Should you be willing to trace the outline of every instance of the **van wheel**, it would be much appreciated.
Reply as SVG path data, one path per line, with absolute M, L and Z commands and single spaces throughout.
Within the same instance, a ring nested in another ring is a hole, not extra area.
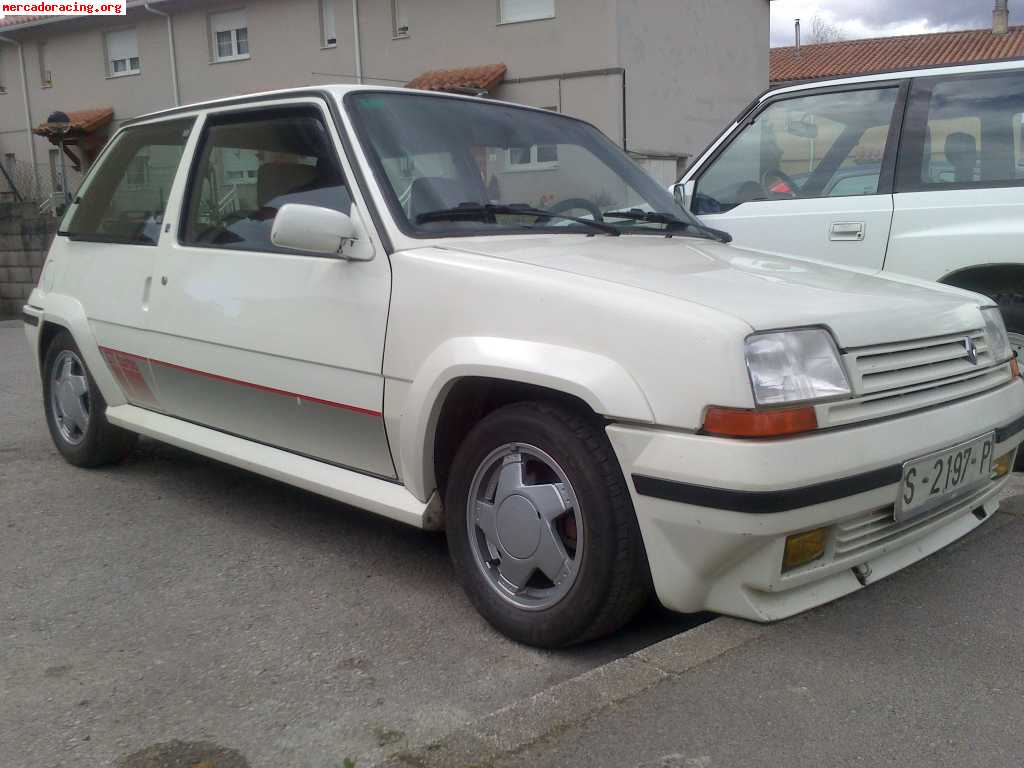
M 55 337 L 47 350 L 43 367 L 43 384 L 44 404 L 48 427 L 54 443 L 64 458 L 73 465 L 83 467 L 95 467 L 121 461 L 133 448 L 137 440 L 137 434 L 109 425 L 105 417 L 106 403 L 85 365 L 79 350 L 68 331 L 61 331 Z
M 1024 294 L 1008 292 L 986 292 L 998 305 L 1001 311 L 1013 349 L 1018 353 L 1018 359 L 1024 364 Z
M 473 605 L 498 630 L 521 643 L 548 648 L 566 646 L 611 633 L 632 618 L 650 595 L 650 574 L 635 513 L 618 463 L 601 428 L 561 404 L 526 402 L 504 406 L 482 419 L 469 433 L 455 455 L 446 492 L 448 547 L 458 576 Z
M 1011 347 L 1017 355 L 1018 362 L 1024 365 L 1024 294 L 1005 292 L 986 292 L 999 306 L 1007 331 Z M 1018 450 L 1014 468 L 1014 472 L 1024 472 L 1024 451 Z

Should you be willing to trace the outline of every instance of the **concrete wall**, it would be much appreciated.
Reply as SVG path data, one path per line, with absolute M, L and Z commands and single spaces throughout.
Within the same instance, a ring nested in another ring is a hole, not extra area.
M 688 0 L 683 3 L 672 0 L 618 0 L 619 57 L 627 72 L 628 145 L 631 151 L 642 153 L 685 153 L 693 156 L 703 149 L 753 98 L 768 87 L 769 37 L 769 3 L 765 0 Z
M 26 300 L 38 281 L 50 242 L 55 234 L 58 221 L 52 217 L 39 215 L 35 203 L 0 203 L 0 318 L 18 316 Z

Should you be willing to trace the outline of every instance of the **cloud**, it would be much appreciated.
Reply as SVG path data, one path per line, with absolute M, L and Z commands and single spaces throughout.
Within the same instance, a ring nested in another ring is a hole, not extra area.
M 878 0 L 776 0 L 771 5 L 771 45 L 793 45 L 793 20 L 800 17 L 806 36 L 811 20 L 817 15 L 839 28 L 846 39 L 946 31 L 954 29 L 983 28 L 991 25 L 992 0 Z

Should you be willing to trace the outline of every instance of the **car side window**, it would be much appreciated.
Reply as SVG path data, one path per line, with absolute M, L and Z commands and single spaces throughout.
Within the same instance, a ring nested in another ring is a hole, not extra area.
M 295 203 L 319 206 L 350 213 L 351 199 L 329 132 L 318 109 L 304 108 L 277 109 L 210 117 L 207 122 L 190 179 L 186 217 L 181 240 L 188 245 L 243 250 L 286 252 L 271 243 L 271 232 L 277 212 L 284 204 Z
M 695 213 L 702 214 L 726 212 L 745 202 L 788 199 L 877 194 L 893 114 L 898 97 L 898 87 L 826 93 L 775 101 L 759 113 L 708 167 L 696 182 Z
M 914 82 L 908 111 L 909 119 L 902 145 L 898 184 L 898 191 L 917 191 L 992 185 L 1011 185 L 1024 181 L 1024 168 L 1021 143 L 1021 117 L 1024 112 L 1024 72 L 1011 72 L 994 75 L 925 79 Z
M 104 153 L 97 168 L 89 175 L 66 216 L 60 233 L 78 239 L 141 245 L 155 245 L 158 241 L 168 197 L 194 121 L 190 118 L 128 128 L 118 134 Z

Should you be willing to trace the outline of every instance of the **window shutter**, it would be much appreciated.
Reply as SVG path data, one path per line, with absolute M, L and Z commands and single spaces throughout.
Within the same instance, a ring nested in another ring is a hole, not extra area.
M 214 14 L 210 17 L 211 27 L 214 33 L 247 28 L 247 19 L 245 10 L 238 10 L 229 12 Z
M 137 35 L 135 29 L 126 29 L 107 33 L 107 48 L 108 58 L 110 61 L 123 60 L 130 60 L 139 56 L 138 52 Z
M 501 22 L 512 22 L 553 17 L 555 13 L 554 0 L 500 0 Z

